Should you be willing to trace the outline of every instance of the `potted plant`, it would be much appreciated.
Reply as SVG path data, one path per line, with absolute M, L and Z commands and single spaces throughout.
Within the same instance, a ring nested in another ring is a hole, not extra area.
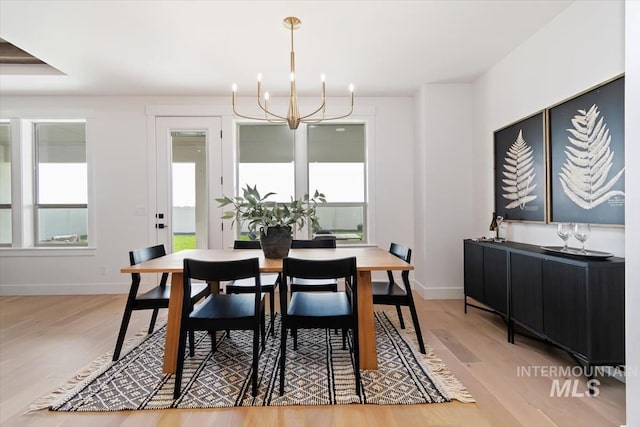
M 312 198 L 307 193 L 301 199 L 292 199 L 287 203 L 267 201 L 268 198 L 277 193 L 270 192 L 262 196 L 255 185 L 252 187 L 248 185 L 242 190 L 242 196 L 217 198 L 220 207 L 232 205 L 234 209 L 224 212 L 222 219 L 232 219 L 234 223 L 247 224 L 249 231 L 253 233 L 259 231 L 261 245 L 266 258 L 282 258 L 287 256 L 292 240 L 292 228 L 297 225 L 299 230 L 308 222 L 314 229 L 318 229 L 319 225 L 316 213 L 316 204 L 326 202 L 325 195 L 316 190 Z

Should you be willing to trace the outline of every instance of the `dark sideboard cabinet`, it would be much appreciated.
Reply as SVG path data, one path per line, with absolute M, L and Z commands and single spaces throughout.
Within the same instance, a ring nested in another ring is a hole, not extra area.
M 625 339 L 624 323 L 625 267 L 625 258 L 612 257 L 604 259 L 595 259 L 558 255 L 544 251 L 538 246 L 514 242 L 489 242 L 464 240 L 464 277 L 465 313 L 468 306 L 480 307 L 467 302 L 469 297 L 480 303 L 487 309 L 504 317 L 508 321 L 507 334 L 509 342 L 514 342 L 514 325 L 520 325 L 541 338 L 567 351 L 586 366 L 624 365 Z

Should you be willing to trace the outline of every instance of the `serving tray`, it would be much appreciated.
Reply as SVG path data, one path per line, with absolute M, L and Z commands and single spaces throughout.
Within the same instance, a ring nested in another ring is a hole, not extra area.
M 567 251 L 563 251 L 563 246 L 541 246 L 541 249 L 545 251 L 562 255 L 584 258 L 599 259 L 603 259 L 608 258 L 614 255 L 611 253 L 591 250 L 587 250 L 586 253 L 581 252 L 581 250 L 577 248 L 568 248 Z

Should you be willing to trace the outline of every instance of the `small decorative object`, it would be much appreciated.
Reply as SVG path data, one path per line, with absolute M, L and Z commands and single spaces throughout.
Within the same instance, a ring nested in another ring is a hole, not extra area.
M 573 224 L 569 223 L 558 223 L 557 233 L 559 237 L 563 240 L 564 244 L 561 250 L 563 252 L 568 252 L 568 240 L 573 233 Z
M 497 216 L 496 212 L 493 212 L 492 216 L 492 220 L 490 224 L 489 230 L 491 231 L 491 237 L 495 240 L 497 236 L 498 230 L 497 220 Z
M 497 226 L 496 231 L 496 236 L 495 241 L 500 242 L 505 242 L 507 238 L 503 237 L 500 237 L 501 232 L 504 219 L 502 216 L 498 215 L 496 218 L 496 222 Z
M 585 242 L 590 234 L 590 225 L 585 223 L 579 223 L 575 224 L 574 233 L 575 238 L 582 243 L 582 247 L 580 253 L 585 254 L 589 253 L 585 250 Z
M 267 199 L 277 193 L 270 192 L 262 196 L 257 189 L 257 186 L 252 187 L 248 185 L 242 190 L 244 195 L 231 198 L 226 196 L 216 199 L 220 208 L 232 204 L 233 210 L 224 212 L 222 219 L 232 219 L 234 223 L 242 224 L 247 223 L 250 233 L 260 232 L 261 245 L 266 258 L 282 258 L 288 255 L 292 239 L 292 229 L 296 224 L 300 230 L 308 220 L 313 229 L 320 229 L 316 213 L 316 204 L 326 202 L 326 196 L 316 190 L 312 198 L 306 193 L 303 198 L 291 201 L 287 203 L 268 201 Z

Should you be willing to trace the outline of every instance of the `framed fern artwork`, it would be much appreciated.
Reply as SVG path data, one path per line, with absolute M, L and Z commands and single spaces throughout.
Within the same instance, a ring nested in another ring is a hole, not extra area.
M 494 186 L 495 212 L 507 221 L 521 221 L 546 222 L 546 203 L 545 182 L 546 178 L 545 161 L 545 113 L 542 111 L 494 132 Z
M 549 147 L 550 218 L 551 222 L 568 222 L 613 225 L 624 225 L 625 190 L 624 157 L 624 77 L 620 76 L 600 85 L 549 109 Z

